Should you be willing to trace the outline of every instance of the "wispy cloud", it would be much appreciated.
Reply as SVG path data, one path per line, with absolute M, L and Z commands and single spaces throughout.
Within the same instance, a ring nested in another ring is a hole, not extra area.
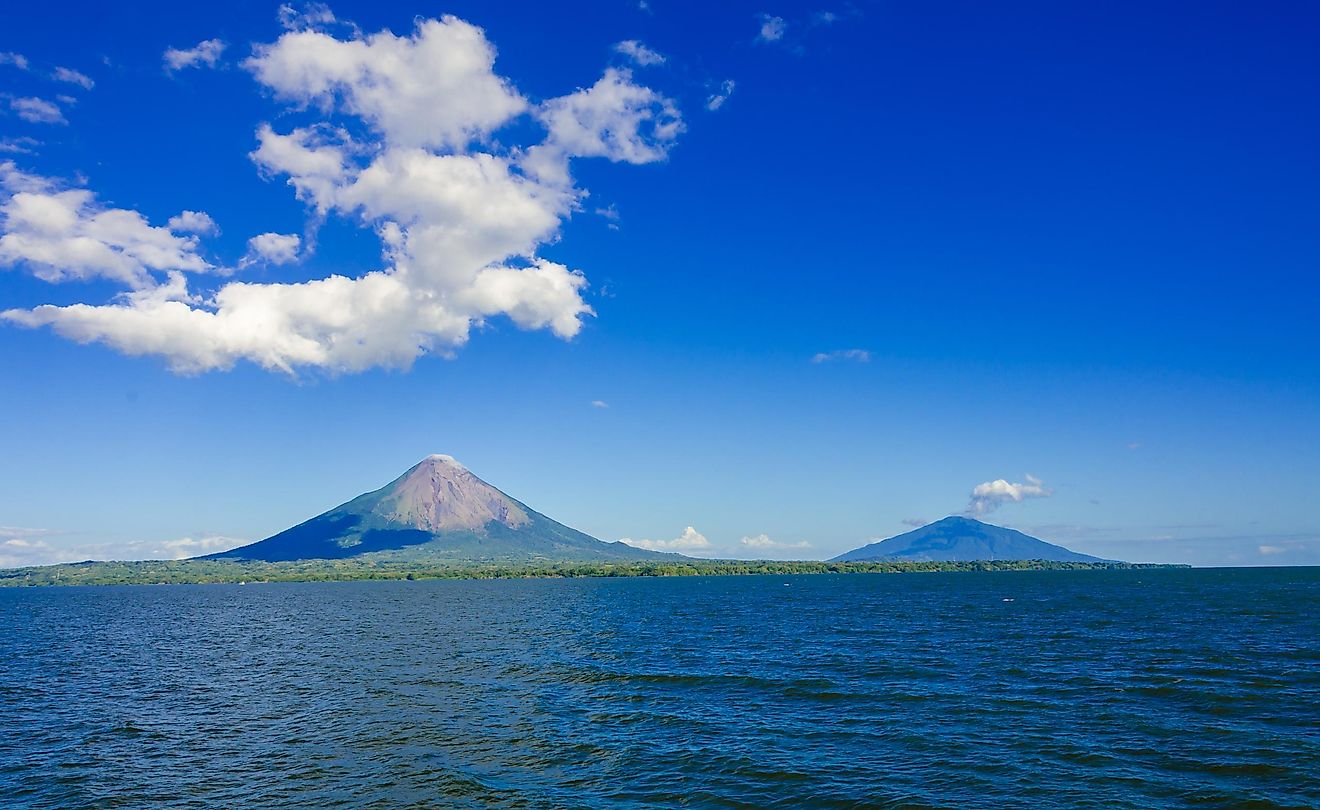
M 652 66 L 662 64 L 667 60 L 663 55 L 648 47 L 638 40 L 626 40 L 615 44 L 613 49 L 618 53 L 624 55 L 639 66 Z
M 10 100 L 10 107 L 20 118 L 31 123 L 68 124 L 59 106 L 52 102 L 34 97 L 19 97 Z
M 23 136 L 15 138 L 0 139 L 0 153 L 23 154 L 33 154 L 36 148 L 41 143 L 30 137 Z
M 0 52 L 0 65 L 11 65 L 21 70 L 27 70 L 31 67 L 29 61 L 24 55 L 14 52 Z
M 336 17 L 328 5 L 318 2 L 310 2 L 301 4 L 287 3 L 281 5 L 277 12 L 277 17 L 282 27 L 291 31 L 315 30 L 337 23 Z
M 782 40 L 787 30 L 787 24 L 784 18 L 762 13 L 760 17 L 760 23 L 757 40 L 767 42 L 776 42 Z
M 45 539 L 61 533 L 48 530 L 17 530 L 25 533 L 21 535 L 5 535 L 15 529 L 0 529 L 0 568 L 13 568 L 92 560 L 177 560 L 231 549 L 246 544 L 248 540 L 217 535 L 199 535 L 161 541 L 133 541 L 118 543 L 59 543 Z
M 95 83 L 91 78 L 80 72 L 66 67 L 57 67 L 52 74 L 52 78 L 58 81 L 74 84 L 89 90 L 93 88 Z
M 0 539 L 17 538 L 30 538 L 58 534 L 55 530 L 40 528 L 0 526 Z
M 708 111 L 717 111 L 726 103 L 734 91 L 736 84 L 733 79 L 727 79 L 720 83 L 719 88 L 708 96 L 705 106 Z
M 163 59 L 167 72 L 172 72 L 187 68 L 198 67 L 214 67 L 228 44 L 218 39 L 200 41 L 195 47 L 184 49 L 168 48 L 163 55 Z
M 869 362 L 871 358 L 871 352 L 867 350 L 853 348 L 855 349 L 838 350 L 818 353 L 812 357 L 812 363 L 821 363 L 839 361 Z
M 602 400 L 596 399 L 598 400 L 592 400 L 590 404 L 593 408 L 600 409 L 607 409 L 610 407 L 608 403 Z
M 607 228 L 617 231 L 621 228 L 619 224 L 621 217 L 615 205 L 612 203 L 605 207 L 597 207 L 593 213 L 607 220 Z

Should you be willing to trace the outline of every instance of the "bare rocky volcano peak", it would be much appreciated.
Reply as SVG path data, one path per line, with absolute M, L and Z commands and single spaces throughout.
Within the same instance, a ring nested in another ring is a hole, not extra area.
M 638 549 L 619 543 L 606 543 L 557 522 L 537 512 L 480 479 L 450 455 L 431 454 L 385 487 L 362 495 L 305 522 L 250 545 L 209 556 L 214 558 L 280 561 L 358 557 L 443 562 L 493 561 L 580 561 L 662 559 L 677 556 Z
M 424 459 L 401 477 L 373 495 L 378 496 L 370 512 L 390 522 L 429 532 L 463 529 L 480 529 L 492 521 L 513 528 L 529 524 L 529 516 L 516 501 L 478 478 L 451 456 L 435 454 Z

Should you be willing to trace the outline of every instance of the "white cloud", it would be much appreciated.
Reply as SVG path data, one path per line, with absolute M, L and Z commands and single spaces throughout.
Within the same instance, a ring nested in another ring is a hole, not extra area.
M 324 213 L 334 206 L 336 193 L 349 177 L 349 162 L 352 155 L 358 150 L 347 133 L 341 129 L 328 126 L 294 129 L 287 135 L 279 135 L 267 124 L 262 124 L 257 131 L 258 148 L 248 155 L 267 176 L 289 175 L 288 184 L 295 189 L 297 197 Z
M 811 544 L 807 541 L 801 541 L 794 543 L 781 542 L 772 540 L 768 535 L 763 533 L 755 536 L 745 536 L 739 541 L 743 547 L 753 549 L 803 549 L 810 548 Z
M 65 67 L 57 67 L 51 76 L 54 80 L 75 84 L 89 90 L 93 88 L 95 84 L 93 80 L 81 72 Z
M 420 21 L 410 35 L 348 33 L 339 38 L 313 30 L 291 30 L 271 44 L 258 45 L 245 65 L 274 95 L 323 118 L 283 133 L 261 123 L 251 157 L 264 176 L 284 178 L 317 218 L 341 214 L 379 235 L 383 266 L 354 277 L 339 275 L 287 284 L 230 283 L 191 294 L 184 276 L 154 267 L 148 280 L 138 272 L 120 274 L 135 291 L 105 305 L 46 306 L 0 314 L 21 326 L 47 326 L 75 341 L 105 343 L 126 354 L 163 356 L 174 370 L 186 373 L 229 368 L 242 359 L 289 374 L 302 367 L 350 373 L 377 366 L 406 367 L 426 352 L 447 355 L 467 341 L 472 326 L 501 315 L 523 329 L 547 329 L 564 339 L 576 335 L 592 310 L 582 298 L 588 282 L 579 271 L 536 255 L 543 246 L 556 243 L 563 220 L 579 208 L 586 192 L 575 187 L 569 170 L 571 158 L 596 157 L 637 164 L 663 160 L 683 124 L 671 100 L 633 82 L 629 71 L 611 68 L 591 87 L 534 106 L 493 69 L 495 52 L 482 30 L 453 17 Z M 545 138 L 527 148 L 490 141 L 493 131 L 528 111 L 545 127 Z M 49 261 L 44 272 L 53 278 L 70 272 Z
M 609 404 L 602 400 L 592 400 L 590 404 L 593 408 L 602 409 L 609 409 Z
M 708 96 L 706 103 L 706 109 L 710 111 L 715 111 L 720 109 L 727 101 L 732 94 L 736 86 L 735 82 L 731 79 L 722 81 L 717 91 Z
M 152 226 L 136 211 L 105 207 L 97 202 L 93 193 L 85 189 L 61 189 L 50 180 L 18 171 L 12 162 L 0 162 L 0 268 L 24 265 L 39 278 L 51 282 L 105 277 L 135 289 L 152 286 L 152 272 L 184 271 L 203 272 L 213 268 L 198 253 L 197 237 L 177 235 L 168 228 Z
M 19 154 L 32 154 L 35 147 L 41 144 L 31 137 L 21 136 L 22 137 L 0 139 L 0 153 Z
M 762 41 L 769 42 L 775 42 L 780 40 L 784 37 L 787 27 L 787 23 L 783 18 L 766 14 L 760 15 L 761 23 L 757 38 Z
M 847 349 L 818 353 L 812 357 L 812 362 L 817 364 L 826 362 L 839 361 L 852 361 L 865 363 L 870 361 L 872 355 L 869 351 L 861 349 Z
M 439 306 L 419 307 L 399 277 L 376 271 L 354 280 L 339 275 L 298 284 L 265 284 L 229 283 L 216 293 L 209 309 L 194 306 L 179 290 L 160 289 L 161 295 L 137 297 L 110 305 L 41 306 L 29 311 L 8 311 L 3 316 L 16 323 L 31 327 L 49 325 L 62 335 L 81 343 L 102 342 L 127 355 L 163 355 L 176 372 L 191 373 L 231 367 L 239 359 L 247 359 L 265 368 L 292 373 L 296 366 L 314 366 L 354 372 L 376 365 L 405 366 L 428 346 L 432 333 L 456 342 L 466 334 L 466 321 L 450 316 Z
M 224 551 L 244 545 L 251 541 L 216 535 L 207 535 L 160 541 L 133 541 L 117 543 L 61 543 L 35 538 L 36 534 L 0 540 L 0 568 L 14 568 L 91 560 L 175 560 Z
M 1027 499 L 1048 497 L 1054 493 L 1044 486 L 1041 480 L 1028 474 L 1025 483 L 1011 483 L 1003 479 L 998 479 L 979 484 L 973 489 L 965 514 L 972 516 L 983 516 L 995 511 L 1003 504 L 1009 502 L 1020 502 Z
M 615 44 L 614 50 L 630 59 L 639 66 L 651 66 L 665 63 L 666 59 L 663 55 L 649 48 L 638 40 L 626 40 Z
M 615 205 L 611 204 L 605 207 L 597 207 L 593 212 L 607 221 L 607 227 L 611 230 L 617 231 L 621 228 L 619 224 L 621 217 Z
M 919 518 L 906 518 L 901 521 L 902 524 L 914 528 L 919 528 L 926 525 L 931 521 Z
M 203 235 L 214 235 L 219 233 L 219 227 L 212 217 L 204 212 L 186 210 L 168 220 L 168 227 L 173 231 Z
M 32 97 L 18 97 L 10 100 L 10 108 L 22 119 L 31 123 L 66 124 L 67 122 L 58 104 L 43 99 Z
M 285 3 L 279 7 L 277 14 L 281 26 L 288 30 L 301 30 L 314 29 L 333 24 L 337 21 L 333 12 L 325 3 L 311 2 L 297 6 L 291 3 Z
M 1315 565 L 1320 562 L 1320 539 L 1313 535 L 1275 535 L 1268 538 L 1271 542 L 1260 543 L 1256 548 L 1262 560 L 1253 559 L 1249 556 L 1242 560 L 1248 564 L 1281 565 Z
M 671 540 L 634 540 L 630 538 L 624 538 L 619 541 L 638 548 L 656 551 L 691 552 L 709 551 L 711 545 L 707 538 L 701 534 L 691 526 L 687 526 L 679 537 Z
M 184 49 L 168 48 L 163 54 L 163 59 L 168 73 L 187 68 L 203 66 L 214 67 L 228 44 L 218 39 L 211 39 L 200 42 L 192 48 Z
M 593 310 L 581 299 L 581 292 L 587 282 L 583 275 L 560 264 L 537 258 L 529 268 L 489 267 L 479 272 L 470 287 L 455 296 L 456 301 L 481 316 L 503 314 L 525 329 L 549 328 L 561 338 L 570 338 L 577 334 L 581 326 L 581 316 L 593 314 Z
M 0 65 L 12 65 L 21 70 L 28 70 L 30 66 L 29 60 L 24 55 L 13 52 L 0 52 Z
M 249 238 L 247 253 L 239 266 L 245 266 L 260 262 L 272 265 L 290 264 L 297 261 L 302 239 L 297 235 L 268 232 Z
M 362 119 L 382 136 L 388 146 L 463 149 L 470 141 L 482 137 L 525 110 L 528 102 L 503 78 L 493 72 L 495 50 L 479 28 L 449 15 L 440 20 L 421 20 L 412 36 L 399 37 L 388 31 L 342 41 L 321 31 L 290 31 L 272 44 L 258 45 L 244 65 L 279 98 L 302 104 L 318 104 L 324 109 L 338 109 Z
M 604 157 L 614 162 L 641 164 L 664 160 L 675 139 L 683 130 L 682 120 L 674 103 L 653 90 L 633 83 L 631 70 L 610 68 L 592 87 L 545 102 L 535 113 L 549 131 L 545 142 L 527 151 L 522 167 L 542 182 L 552 185 L 562 185 L 568 182 L 568 159 L 574 157 Z

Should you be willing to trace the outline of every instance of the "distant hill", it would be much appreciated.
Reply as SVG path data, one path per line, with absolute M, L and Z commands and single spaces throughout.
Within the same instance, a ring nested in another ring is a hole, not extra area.
M 992 525 L 966 517 L 950 516 L 912 531 L 850 551 L 832 559 L 837 562 L 894 560 L 901 561 L 1041 560 L 1064 562 L 1107 562 L 1099 558 L 1069 550 L 1014 530 Z
M 483 481 L 450 456 L 431 455 L 384 488 L 360 496 L 329 511 L 259 542 L 197 559 L 276 562 L 361 557 L 393 561 L 430 562 L 520 561 L 632 561 L 682 559 L 680 555 L 651 552 L 619 543 L 605 543 L 544 516 Z

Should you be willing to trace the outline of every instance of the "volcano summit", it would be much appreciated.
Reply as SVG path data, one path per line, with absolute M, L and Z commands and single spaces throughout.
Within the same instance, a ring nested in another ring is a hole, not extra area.
M 678 555 L 646 551 L 620 543 L 603 542 L 548 518 L 483 481 L 449 455 L 431 455 L 384 488 L 360 496 L 314 518 L 256 543 L 201 558 L 206 559 L 257 560 L 269 562 L 362 557 L 384 560 L 473 562 L 478 561 L 590 561 L 672 559 Z
M 880 561 L 964 561 L 1031 560 L 1096 563 L 1109 561 L 1070 550 L 1011 529 L 996 526 L 963 516 L 950 516 L 912 531 L 856 549 L 833 558 L 834 562 Z

